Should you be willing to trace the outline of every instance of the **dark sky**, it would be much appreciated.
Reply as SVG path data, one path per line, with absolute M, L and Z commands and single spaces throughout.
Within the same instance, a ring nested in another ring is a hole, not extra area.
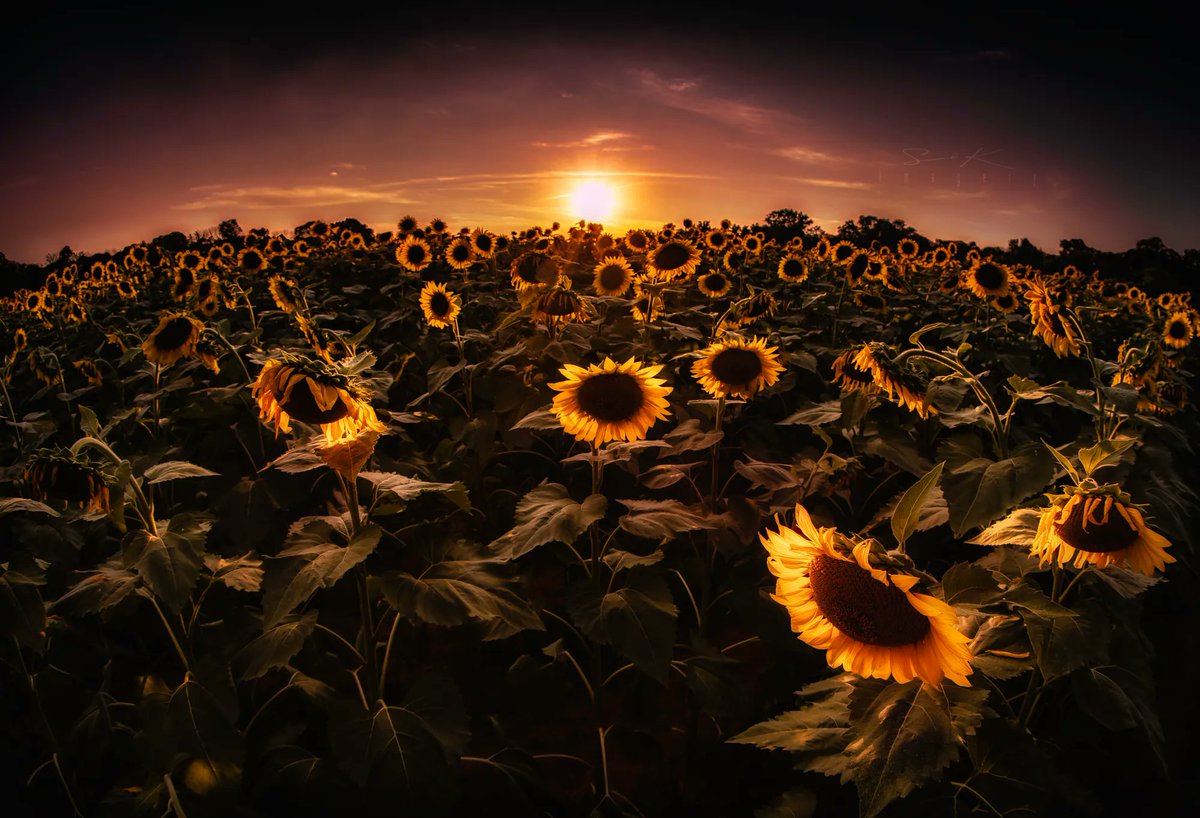
M 0 250 L 16 260 L 39 261 L 65 244 L 83 252 L 111 249 L 173 229 L 191 231 L 234 216 L 244 225 L 285 230 L 308 219 L 353 216 L 386 230 L 405 214 L 503 230 L 586 215 L 574 190 L 591 181 L 611 190 L 617 202 L 606 222 L 615 230 L 691 217 L 752 222 L 778 206 L 802 209 L 828 230 L 862 213 L 904 219 L 927 235 L 999 244 L 1022 235 L 1051 250 L 1065 237 L 1116 251 L 1154 234 L 1178 249 L 1200 246 L 1200 175 L 1196 161 L 1195 52 L 1183 21 L 1139 7 L 1136 16 L 994 10 L 970 13 L 896 7 L 884 17 L 849 5 L 796 18 L 736 4 L 709 13 L 684 6 L 665 14 L 607 5 L 571 12 L 474 13 L 445 3 L 413 11 L 332 3 L 319 13 L 221 6 L 38 11 L 12 21 L 1 57 Z

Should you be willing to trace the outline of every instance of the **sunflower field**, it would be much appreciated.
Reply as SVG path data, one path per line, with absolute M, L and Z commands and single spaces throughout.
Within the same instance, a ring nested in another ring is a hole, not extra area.
M 810 233 L 781 238 L 731 224 L 691 223 L 613 236 L 592 223 L 499 234 L 407 219 L 379 234 L 353 220 L 145 244 L 46 265 L 43 284 L 1 300 L 0 757 L 7 815 L 148 816 L 744 816 L 1192 815 L 1200 797 L 1181 783 L 1196 771 L 1198 584 L 1192 556 L 1198 470 L 1189 350 L 1200 321 L 1189 293 L 1155 293 L 1074 266 L 1037 270 L 967 244 L 913 238 L 865 246 Z

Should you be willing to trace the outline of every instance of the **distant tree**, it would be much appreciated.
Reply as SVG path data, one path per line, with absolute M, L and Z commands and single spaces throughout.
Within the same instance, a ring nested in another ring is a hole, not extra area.
M 909 226 L 902 220 L 891 220 L 869 215 L 860 215 L 856 221 L 845 221 L 836 234 L 838 240 L 847 241 L 861 247 L 869 247 L 874 241 L 880 246 L 895 247 L 902 238 L 912 238 L 920 241 L 924 238 L 913 228 Z
M 241 239 L 243 235 L 243 230 L 236 219 L 228 219 L 221 221 L 217 228 L 218 233 L 222 240 L 231 242 L 235 242 Z
M 151 243 L 165 251 L 174 253 L 184 250 L 188 245 L 188 240 L 186 235 L 178 231 L 173 231 L 154 238 Z
M 1007 249 L 1002 255 L 1005 262 L 1012 264 L 1026 264 L 1038 268 L 1044 268 L 1048 255 L 1026 238 L 1019 239 L 1010 239 Z

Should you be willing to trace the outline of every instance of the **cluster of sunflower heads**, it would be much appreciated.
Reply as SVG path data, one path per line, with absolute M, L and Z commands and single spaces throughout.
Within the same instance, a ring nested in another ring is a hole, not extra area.
M 831 527 L 817 528 L 805 508 L 796 506 L 794 526 L 780 524 L 759 537 L 768 554 L 768 568 L 777 579 L 773 599 L 788 610 L 792 629 L 804 643 L 826 652 L 827 664 L 864 676 L 906 683 L 917 677 L 938 688 L 945 678 L 966 687 L 971 673 L 969 638 L 958 630 L 955 610 L 945 602 L 915 589 L 930 580 L 915 569 L 905 555 L 887 552 L 876 540 L 847 537 Z
M 110 509 L 109 477 L 97 464 L 85 457 L 73 454 L 70 450 L 59 447 L 39 449 L 28 461 L 25 474 L 33 497 L 43 503 L 55 502 L 78 506 L 86 511 L 107 513 Z

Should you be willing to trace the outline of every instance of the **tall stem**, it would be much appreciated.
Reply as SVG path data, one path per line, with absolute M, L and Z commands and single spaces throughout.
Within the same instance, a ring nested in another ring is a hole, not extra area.
M 721 442 L 723 416 L 726 402 L 726 397 L 722 394 L 718 399 L 715 415 L 714 430 L 718 437 L 713 445 L 712 454 L 710 489 L 710 507 L 715 511 L 717 501 Z
M 988 409 L 992 420 L 992 437 L 1001 458 L 1006 459 L 1009 455 L 1007 436 L 1007 428 L 991 395 L 974 374 L 959 362 L 948 356 L 921 347 L 902 351 L 895 359 L 896 364 L 902 363 L 909 358 L 920 358 L 939 364 L 956 373 L 966 381 L 982 404 Z
M 466 403 L 466 413 L 468 418 L 473 417 L 472 382 L 472 374 L 467 365 L 464 343 L 457 319 L 452 322 L 453 331 L 458 349 L 460 363 L 463 368 L 464 387 Z
M 379 686 L 380 675 L 377 665 L 374 619 L 370 601 L 365 565 L 361 563 L 354 568 L 360 611 L 360 619 L 359 650 L 366 664 L 367 683 L 373 694 L 373 700 L 378 700 L 382 692 Z M 356 479 L 343 479 L 339 473 L 339 478 L 345 490 L 351 525 L 351 539 L 357 536 L 362 526 Z

